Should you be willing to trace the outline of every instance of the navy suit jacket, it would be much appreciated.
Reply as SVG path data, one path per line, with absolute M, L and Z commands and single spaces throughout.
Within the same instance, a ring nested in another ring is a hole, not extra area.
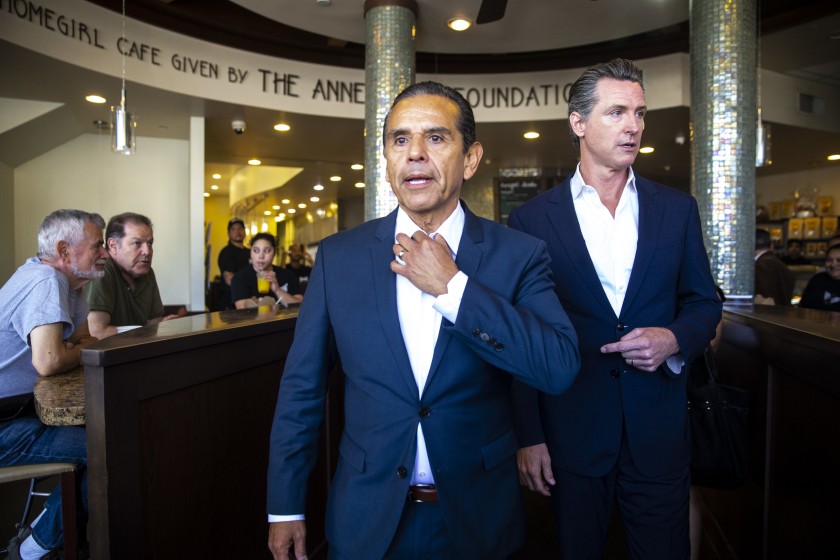
M 637 327 L 665 327 L 674 332 L 686 364 L 700 354 L 713 337 L 721 315 L 721 304 L 716 294 L 703 241 L 695 198 L 635 175 L 639 206 L 639 227 L 636 255 L 622 308 L 618 317 L 607 299 L 587 249 L 573 205 L 569 179 L 511 212 L 508 225 L 544 240 L 549 248 L 557 295 L 578 333 L 582 369 L 571 388 L 559 397 L 549 396 L 518 384 L 514 388 L 517 431 L 522 447 L 547 442 L 554 467 L 586 476 L 603 476 L 616 464 L 624 428 L 635 466 L 646 476 L 660 476 L 686 465 L 690 458 L 686 412 L 685 375 L 673 373 L 664 362 L 657 372 L 644 372 L 628 365 L 619 353 L 601 354 L 600 346 L 614 342 Z
M 458 267 L 469 277 L 455 324 L 443 319 L 426 386 L 420 398 L 400 329 L 396 295 L 396 275 L 388 268 L 392 263 L 396 213 L 322 240 L 298 319 L 294 341 L 282 376 L 272 433 L 268 482 L 268 512 L 279 515 L 304 513 L 306 480 L 316 458 L 319 429 L 323 418 L 328 373 L 338 356 L 345 375 L 345 422 L 339 448 L 339 459 L 328 501 L 326 527 L 328 541 L 343 557 L 380 559 L 393 539 L 406 499 L 416 453 L 418 421 L 422 425 L 445 522 L 463 558 L 503 558 L 517 549 L 524 541 L 524 524 L 515 455 L 518 446 L 513 430 L 510 391 L 513 376 L 547 393 L 559 393 L 570 386 L 580 366 L 575 332 L 554 293 L 545 243 L 474 215 L 465 207 L 465 224 L 456 259 Z

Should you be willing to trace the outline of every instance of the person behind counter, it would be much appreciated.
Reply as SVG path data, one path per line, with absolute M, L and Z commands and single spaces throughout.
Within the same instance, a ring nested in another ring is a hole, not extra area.
M 260 233 L 251 238 L 250 261 L 251 266 L 240 269 L 234 276 L 231 286 L 232 299 L 236 309 L 240 309 L 257 306 L 263 304 L 277 304 L 286 306 L 303 301 L 296 276 L 287 274 L 285 270 L 272 264 L 276 251 L 276 242 L 274 236 L 268 233 Z
M 151 220 L 144 215 L 128 212 L 111 217 L 106 228 L 105 237 L 110 260 L 106 263 L 104 276 L 92 282 L 84 288 L 84 295 L 90 308 L 88 319 L 92 335 L 100 339 L 116 334 L 118 326 L 139 325 L 149 325 L 176 318 L 180 315 L 164 315 L 164 309 L 152 264 L 154 238 Z
M 754 303 L 762 305 L 772 305 L 786 307 L 790 307 L 794 289 L 795 279 L 793 272 L 786 265 L 775 253 L 773 243 L 769 232 L 760 228 L 755 229 L 755 248 Z
M 77 210 L 57 210 L 43 219 L 38 232 L 38 255 L 26 261 L 0 290 L 0 466 L 7 466 L 53 462 L 69 462 L 86 465 L 86 435 L 83 426 L 45 426 L 37 417 L 32 406 L 34 385 L 39 376 L 47 376 L 67 371 L 80 366 L 80 350 L 95 341 L 88 329 L 88 306 L 80 292 L 81 288 L 93 279 L 103 276 L 108 254 L 104 248 L 102 233 L 105 224 L 101 215 Z M 47 499 L 44 512 L 29 526 L 22 526 L 8 544 L 9 558 L 37 559 L 62 546 L 61 491 L 57 486 Z M 87 509 L 86 471 L 81 469 L 81 505 Z
M 300 293 L 305 293 L 305 289 L 308 284 L 310 273 L 311 275 L 313 260 L 302 244 L 291 244 L 288 253 L 284 254 L 284 261 L 287 256 L 288 260 L 284 267 L 289 276 L 294 276 L 300 287 Z
M 840 243 L 829 246 L 826 252 L 825 265 L 825 271 L 818 272 L 811 277 L 803 292 L 799 307 L 835 311 L 840 311 Z
M 217 306 L 217 310 L 225 310 L 233 307 L 231 296 L 231 283 L 236 272 L 248 265 L 250 256 L 250 252 L 244 245 L 246 231 L 244 221 L 235 217 L 228 222 L 228 231 L 229 243 L 220 252 L 218 256 L 218 264 L 221 276 L 221 287 L 219 299 Z

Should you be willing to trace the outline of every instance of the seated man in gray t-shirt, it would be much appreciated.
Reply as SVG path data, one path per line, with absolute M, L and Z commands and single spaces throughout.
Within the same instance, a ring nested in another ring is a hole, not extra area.
M 36 379 L 80 367 L 80 350 L 95 340 L 90 335 L 87 322 L 88 307 L 80 292 L 83 285 L 102 275 L 108 256 L 103 247 L 102 229 L 105 224 L 101 216 L 77 210 L 59 210 L 44 218 L 38 233 L 38 256 L 28 259 L 0 290 L 0 466 L 53 462 L 74 462 L 80 465 L 86 464 L 85 432 L 83 427 L 68 426 L 62 427 L 45 426 L 38 419 L 31 404 Z M 56 489 L 47 500 L 45 511 L 31 527 L 22 527 L 8 545 L 10 557 L 39 558 L 62 544 L 60 489 Z

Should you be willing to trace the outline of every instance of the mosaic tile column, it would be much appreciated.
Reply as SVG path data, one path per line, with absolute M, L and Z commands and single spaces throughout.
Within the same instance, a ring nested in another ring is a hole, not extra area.
M 732 300 L 745 299 L 752 297 L 754 289 L 755 169 L 757 105 L 756 42 L 756 0 L 690 0 L 692 194 L 698 199 L 701 222 L 714 280 Z
M 382 130 L 385 117 L 395 96 L 415 81 L 415 18 L 418 4 L 413 0 L 365 0 L 366 33 L 365 68 L 366 97 L 365 106 L 365 221 L 386 215 L 397 206 L 397 201 L 386 179 L 386 166 L 383 153 Z

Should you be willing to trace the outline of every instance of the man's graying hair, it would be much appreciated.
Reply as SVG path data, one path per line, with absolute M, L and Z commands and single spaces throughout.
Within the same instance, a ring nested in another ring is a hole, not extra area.
M 112 217 L 108 222 L 105 233 L 105 240 L 113 239 L 119 243 L 125 234 L 125 224 L 130 223 L 147 226 L 149 229 L 153 229 L 151 220 L 146 216 L 139 214 L 130 212 L 126 212 Z
M 414 84 L 404 89 L 394 100 L 383 124 L 383 144 L 386 140 L 386 137 L 390 115 L 394 107 L 401 101 L 408 98 L 425 95 L 430 95 L 442 97 L 451 100 L 458 106 L 459 112 L 456 124 L 458 131 L 462 137 L 463 145 L 463 151 L 465 155 L 476 140 L 475 123 L 473 112 L 469 102 L 455 89 L 436 82 L 427 81 Z
M 72 246 L 80 245 L 84 238 L 86 224 L 90 222 L 96 225 L 100 230 L 105 227 L 105 222 L 101 215 L 80 210 L 62 209 L 53 212 L 45 217 L 39 226 L 38 235 L 38 258 L 52 259 L 56 257 L 55 251 L 58 241 L 64 241 Z
M 602 79 L 607 78 L 638 83 L 644 93 L 643 72 L 631 60 L 616 58 L 608 62 L 597 64 L 589 68 L 574 82 L 569 91 L 568 117 L 575 111 L 585 120 L 589 119 L 592 110 L 598 101 L 597 92 L 597 84 Z M 580 147 L 579 137 L 572 131 L 570 119 L 569 124 L 569 130 L 572 141 L 576 148 Z

